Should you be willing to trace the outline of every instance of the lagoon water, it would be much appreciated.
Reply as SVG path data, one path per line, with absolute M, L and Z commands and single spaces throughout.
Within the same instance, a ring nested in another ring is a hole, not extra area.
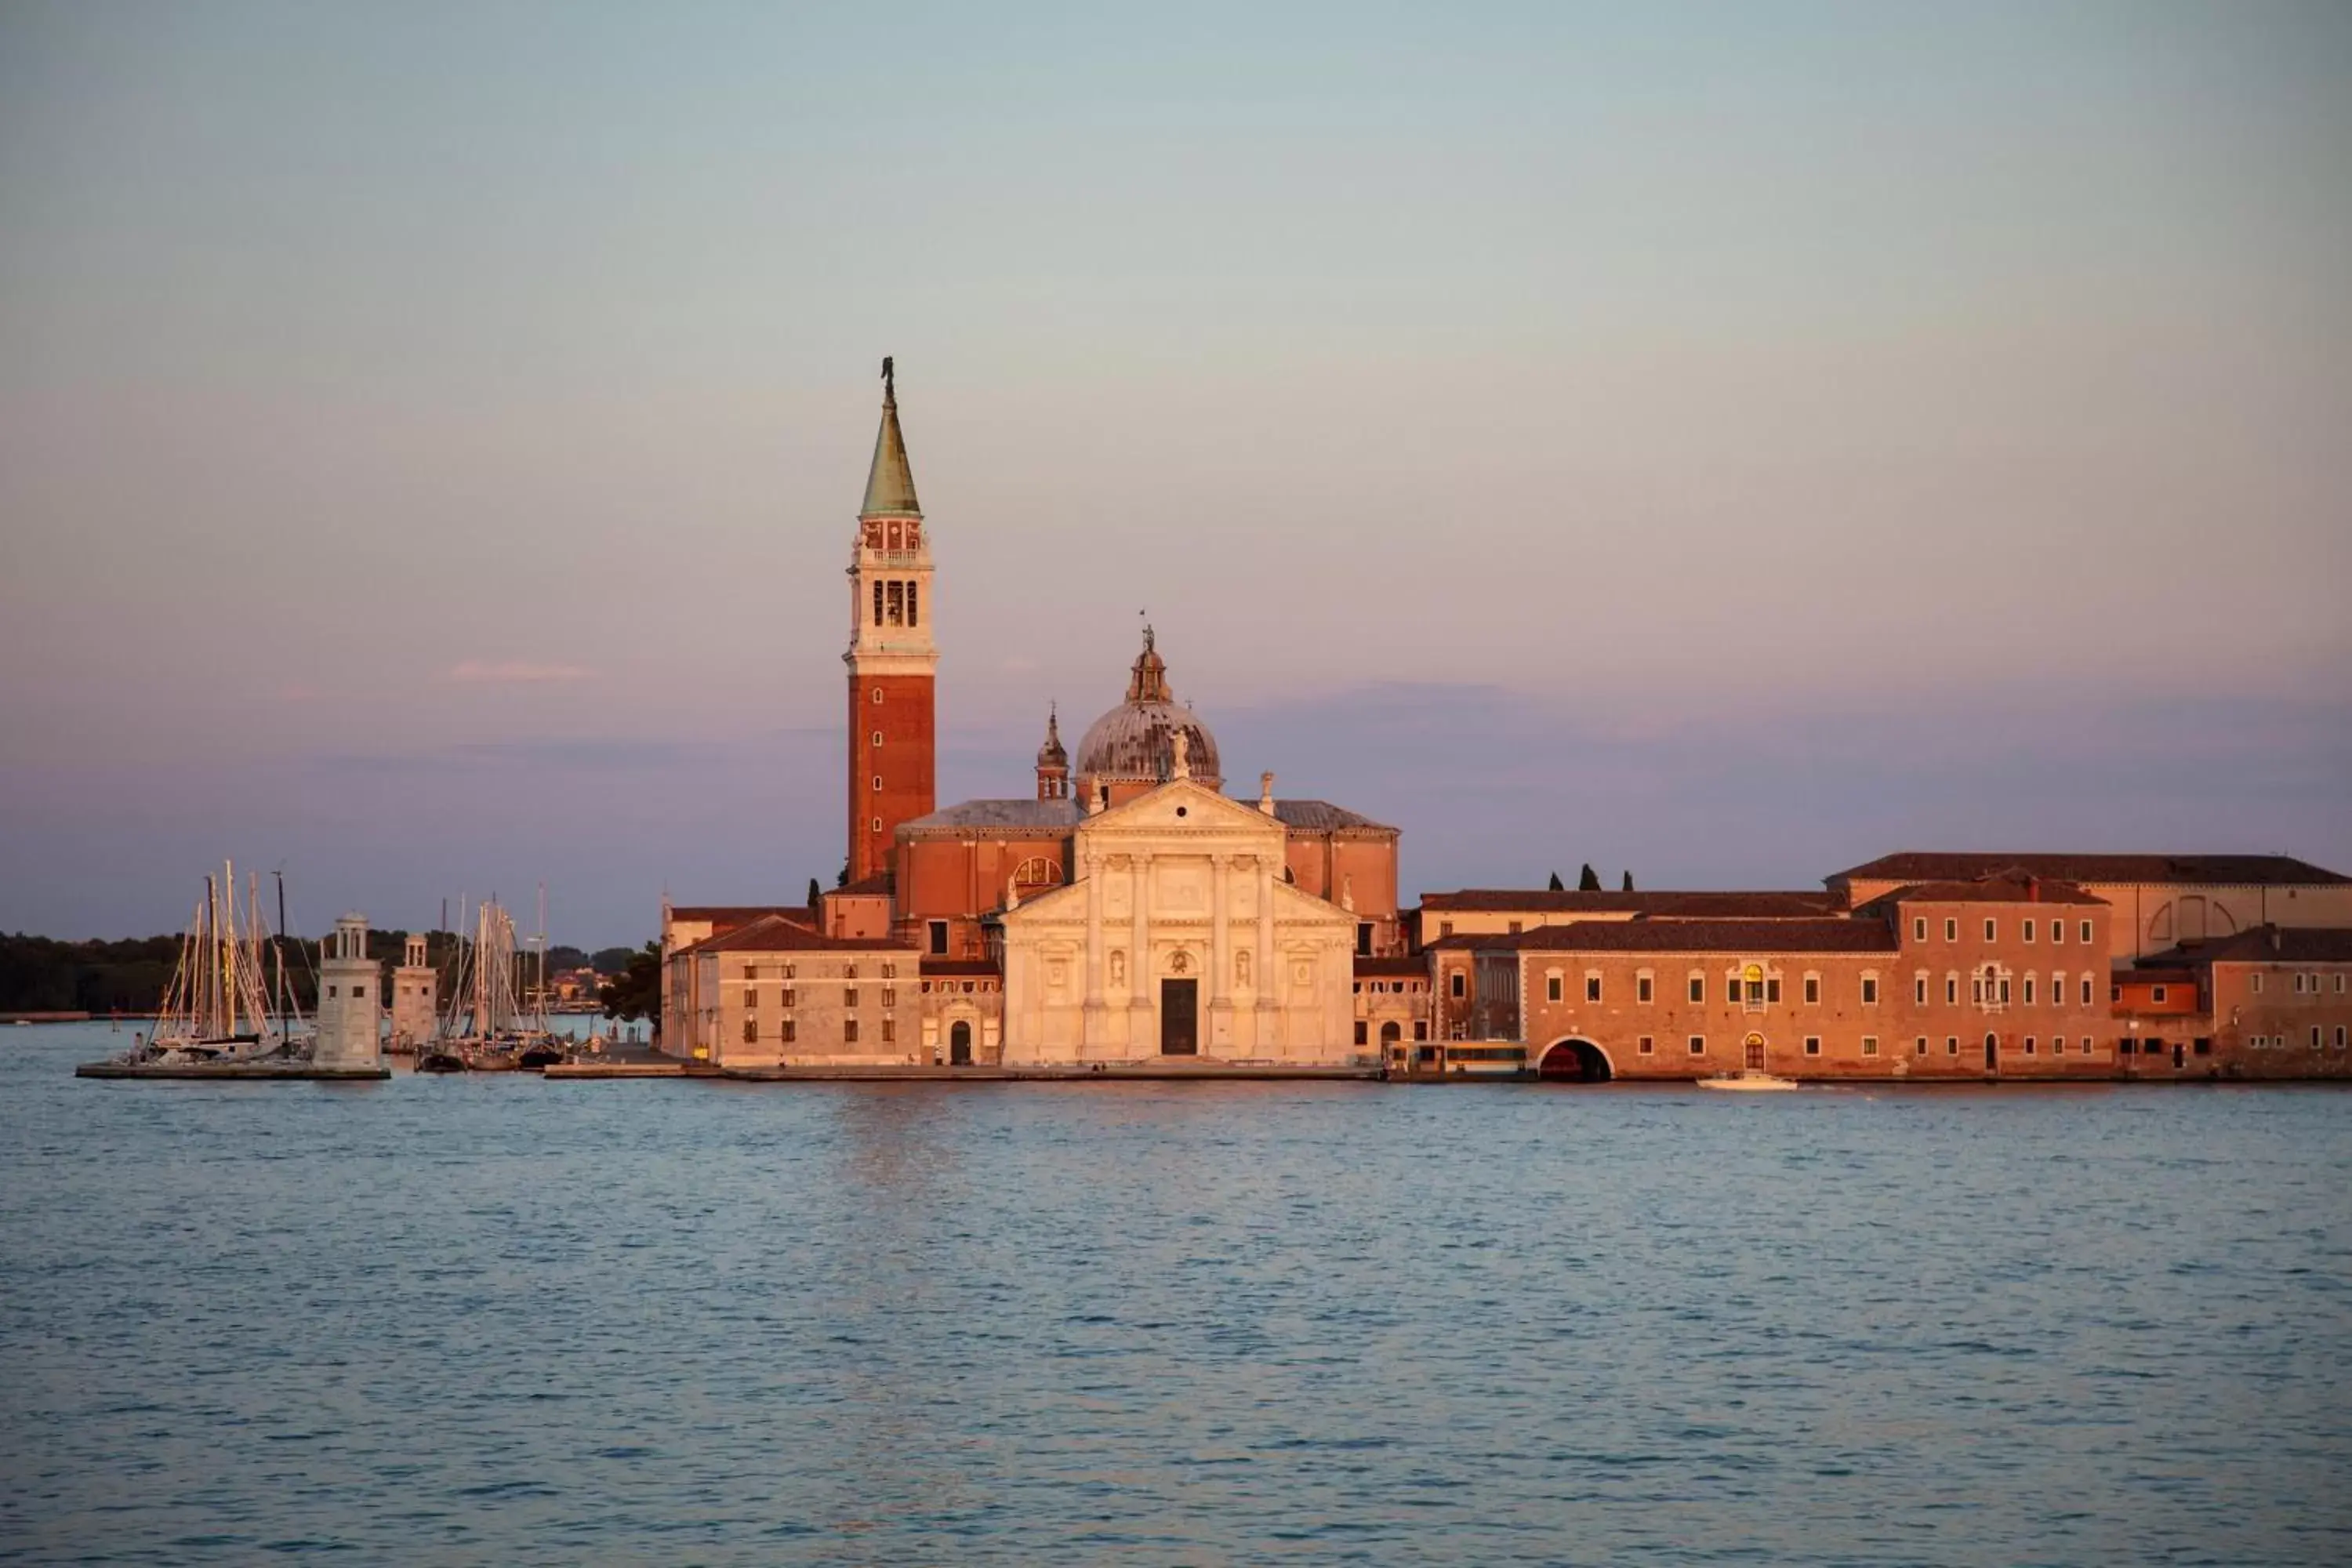
M 1842 1089 L 1769 1097 L 1629 1089 L 1228 1085 L 753 1086 L 400 1077 L 383 1085 L 96 1083 L 68 1074 L 124 1039 L 87 1026 L 0 1030 L 0 1562 L 239 1563 L 305 1552 L 396 1563 L 2343 1563 L 2352 1552 L 2352 1095 L 2302 1089 Z

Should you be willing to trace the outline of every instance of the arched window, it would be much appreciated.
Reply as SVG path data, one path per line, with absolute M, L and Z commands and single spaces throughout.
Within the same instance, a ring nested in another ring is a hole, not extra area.
M 1013 874 L 1013 886 L 1024 891 L 1033 889 L 1059 886 L 1063 879 L 1063 868 L 1058 860 L 1047 856 L 1032 856 L 1020 862 Z

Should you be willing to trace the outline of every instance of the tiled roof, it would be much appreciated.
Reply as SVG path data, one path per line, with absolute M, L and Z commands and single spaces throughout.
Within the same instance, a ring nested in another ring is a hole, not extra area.
M 1893 952 L 1899 947 L 1895 933 L 1876 919 L 1817 918 L 1809 920 L 1657 921 L 1578 921 L 1508 935 L 1452 940 L 1466 946 L 1528 952 L 1657 952 L 1738 954 L 1761 952 Z
M 1326 831 L 1337 829 L 1368 829 L 1394 833 L 1397 829 L 1320 799 L 1277 799 L 1274 802 L 1276 817 L 1286 827 L 1310 831 Z M 1242 801 L 1243 805 L 1255 805 L 1249 801 Z
M 2281 964 L 2352 963 L 2352 930 L 2338 928 L 2304 928 L 2257 926 L 2221 939 L 2180 945 L 2144 960 L 2142 967 L 2169 964 L 2204 965 L 2216 962 Z
M 1887 903 L 1936 903 L 2035 902 L 2105 907 L 2108 902 L 2070 882 L 2020 875 L 2003 875 L 1970 880 L 1928 882 L 1901 887 L 1869 901 L 1864 908 Z
M 804 924 L 814 922 L 811 910 L 803 906 L 694 906 L 673 905 L 668 911 L 673 922 L 700 922 L 733 926 L 741 925 L 766 916 L 778 916 Z
M 1358 977 L 1423 977 L 1428 973 L 1427 961 L 1421 957 L 1377 957 L 1358 955 L 1353 962 L 1353 973 Z
M 770 915 L 732 931 L 714 936 L 682 951 L 687 953 L 797 952 L 805 951 L 859 952 L 906 952 L 913 945 L 886 938 L 841 939 L 825 936 L 780 917 Z
M 895 872 L 889 869 L 886 869 L 834 889 L 835 894 L 866 896 L 879 895 L 887 896 L 893 892 Z
M 1087 815 L 1079 802 L 1067 798 L 1048 800 L 1019 799 L 977 799 L 958 803 L 901 825 L 901 833 L 951 832 L 976 829 L 997 829 L 1064 833 L 1075 827 Z
M 1824 891 L 1704 891 L 1698 890 L 1614 891 L 1520 889 L 1465 889 L 1453 892 L 1423 893 L 1420 905 L 1424 911 L 1485 910 L 1575 914 L 1627 911 L 1651 919 L 1816 919 L 1841 909 L 1835 896 Z
M 1900 852 L 1836 873 L 1833 877 L 1916 883 L 1967 880 L 2015 868 L 2043 877 L 2089 883 L 2128 884 L 2203 884 L 2234 886 L 2326 885 L 2350 882 L 2351 879 L 2290 857 L 2273 855 L 2191 855 Z

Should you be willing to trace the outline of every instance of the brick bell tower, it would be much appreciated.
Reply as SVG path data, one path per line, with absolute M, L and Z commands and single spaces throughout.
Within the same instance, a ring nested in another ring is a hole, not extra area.
M 884 358 L 881 420 L 850 564 L 852 633 L 844 659 L 848 668 L 848 875 L 853 883 L 891 868 L 895 827 L 935 810 L 934 688 L 938 654 L 932 633 L 932 564 L 898 415 L 892 359 Z

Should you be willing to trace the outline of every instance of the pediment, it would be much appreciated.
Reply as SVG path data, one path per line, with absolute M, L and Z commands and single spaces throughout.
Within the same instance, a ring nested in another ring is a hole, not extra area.
M 1278 853 L 1286 833 L 1278 820 L 1202 784 L 1188 780 L 1176 780 L 1162 784 L 1145 794 L 1083 820 L 1079 834 L 1100 841 L 1131 837 L 1205 834 L 1253 836 L 1270 840 Z

